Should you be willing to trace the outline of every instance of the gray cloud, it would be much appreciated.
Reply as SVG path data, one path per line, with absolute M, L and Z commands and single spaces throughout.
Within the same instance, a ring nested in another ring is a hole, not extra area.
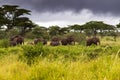
M 8 3 L 13 4 L 17 4 L 23 7 L 25 7 L 29 9 L 34 10 L 38 12 L 54 12 L 65 11 L 70 10 L 76 12 L 81 11 L 83 9 L 88 9 L 92 11 L 92 12 L 96 12 L 105 13 L 107 12 L 119 14 L 120 12 L 120 8 L 119 10 L 120 4 L 120 0 L 1 0 L 0 4 Z

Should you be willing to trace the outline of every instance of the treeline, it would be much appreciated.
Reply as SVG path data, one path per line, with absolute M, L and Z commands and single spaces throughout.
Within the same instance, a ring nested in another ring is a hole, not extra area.
M 91 21 L 86 23 L 82 25 L 78 24 L 69 25 L 65 27 L 61 27 L 56 25 L 54 26 L 50 26 L 49 28 L 41 26 L 38 25 L 34 23 L 27 17 L 26 17 L 28 14 L 29 16 L 31 11 L 26 9 L 21 8 L 17 5 L 4 5 L 0 7 L 0 36 L 1 40 L 3 38 L 9 37 L 13 35 L 17 35 L 19 34 L 25 36 L 27 38 L 33 38 L 31 39 L 35 38 L 42 37 L 42 38 L 51 39 L 51 38 L 56 36 L 59 37 L 64 37 L 70 35 L 76 36 L 80 38 L 82 38 L 86 36 L 94 36 L 98 35 L 102 37 L 103 36 L 113 36 L 115 39 L 117 35 L 118 37 L 119 35 L 119 33 L 120 23 L 115 26 L 113 25 L 107 24 L 102 21 Z

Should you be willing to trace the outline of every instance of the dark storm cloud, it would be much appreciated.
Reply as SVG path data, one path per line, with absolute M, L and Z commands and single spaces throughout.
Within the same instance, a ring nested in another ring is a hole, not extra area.
M 17 4 L 24 7 L 28 8 L 32 10 L 35 10 L 39 12 L 50 11 L 50 12 L 57 11 L 55 12 L 59 11 L 63 11 L 70 10 L 77 12 L 75 11 L 79 11 L 83 9 L 88 9 L 94 12 L 99 12 L 103 13 L 108 12 L 115 13 L 119 14 L 120 12 L 120 0 L 1 0 L 0 4 L 8 3 L 13 4 Z

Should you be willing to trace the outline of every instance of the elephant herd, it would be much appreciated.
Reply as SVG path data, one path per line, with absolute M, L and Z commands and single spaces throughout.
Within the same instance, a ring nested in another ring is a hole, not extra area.
M 50 44 L 52 46 L 57 46 L 61 44 L 62 45 L 75 45 L 75 39 L 71 36 L 68 37 L 60 39 L 57 37 L 55 37 L 51 39 Z M 20 35 L 18 35 L 10 37 L 10 46 L 13 46 L 20 45 L 24 44 L 24 37 Z M 89 46 L 93 44 L 97 45 L 100 44 L 100 39 L 96 37 L 93 37 L 86 40 L 86 46 Z M 34 45 L 39 43 L 40 42 L 44 45 L 46 45 L 47 44 L 47 40 L 41 38 L 37 38 L 32 41 L 34 42 L 30 42 L 27 44 L 31 44 Z
M 71 36 L 68 37 L 60 39 L 56 37 L 54 38 L 52 38 L 50 45 L 53 46 L 55 46 L 60 45 L 61 42 L 61 45 L 69 45 L 75 44 L 75 39 Z

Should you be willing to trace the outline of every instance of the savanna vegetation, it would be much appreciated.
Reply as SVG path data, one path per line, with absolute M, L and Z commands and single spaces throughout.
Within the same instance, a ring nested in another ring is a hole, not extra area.
M 27 17 L 24 16 L 29 15 L 30 15 L 30 11 L 28 10 L 19 8 L 19 6 L 15 5 L 3 5 L 0 9 L 0 80 L 120 80 L 120 36 L 119 29 L 120 23 L 115 26 L 107 24 L 101 21 L 91 21 L 86 23 L 82 25 L 77 24 L 66 26 L 68 27 L 62 27 L 55 25 L 56 26 L 51 26 L 48 28 L 41 26 L 38 25 L 34 23 Z M 56 37 L 59 39 L 69 37 L 67 36 L 72 36 L 75 40 L 75 45 L 67 45 L 51 46 L 49 45 L 51 40 L 52 39 Z M 25 40 L 23 45 L 10 46 L 10 37 L 16 35 L 21 35 L 23 36 Z M 90 36 L 95 36 L 99 37 L 100 41 L 100 45 L 95 46 L 97 45 L 86 46 L 86 38 L 92 37 Z M 34 38 L 43 38 L 47 40 L 49 44 L 45 45 L 39 43 L 35 45 L 27 44 L 28 42 L 32 42 Z
M 120 62 L 119 64 L 120 58 L 120 44 L 119 42 L 120 38 L 118 38 L 116 42 L 107 39 L 112 39 L 109 37 L 105 37 L 102 41 L 100 46 L 89 46 L 87 47 L 83 45 L 75 45 L 61 46 L 63 45 L 58 46 L 42 45 L 43 44 L 31 45 L 19 45 L 14 47 L 0 48 L 0 79 L 3 80 L 19 80 L 17 79 L 24 80 L 119 80 L 120 78 Z M 3 43 L 4 45 L 4 41 L 1 41 L 1 47 Z

